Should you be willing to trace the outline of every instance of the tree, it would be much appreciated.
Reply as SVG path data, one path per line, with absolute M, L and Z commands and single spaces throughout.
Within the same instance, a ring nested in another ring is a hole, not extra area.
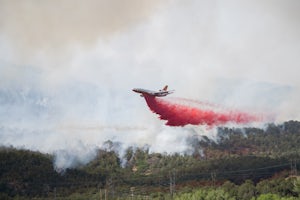
M 298 195 L 299 198 L 300 196 L 300 179 L 297 179 L 296 181 L 295 179 L 293 191 Z
M 263 180 L 259 182 L 256 186 L 257 192 L 260 194 L 265 194 L 270 193 L 273 188 L 273 186 L 271 185 L 269 180 Z
M 256 199 L 259 200 L 280 200 L 281 199 L 278 195 L 274 194 L 267 193 L 269 194 L 262 194 Z
M 222 189 L 232 197 L 236 197 L 237 195 L 237 186 L 233 183 L 229 181 L 227 181 L 222 185 Z
M 230 196 L 230 195 L 223 190 L 221 189 L 217 189 L 215 190 L 213 189 L 209 191 L 205 199 L 206 200 L 234 200 L 235 198 Z
M 249 200 L 253 197 L 255 197 L 257 192 L 256 193 L 256 189 L 252 181 L 250 180 L 246 180 L 238 189 L 238 193 L 237 195 L 239 200 Z

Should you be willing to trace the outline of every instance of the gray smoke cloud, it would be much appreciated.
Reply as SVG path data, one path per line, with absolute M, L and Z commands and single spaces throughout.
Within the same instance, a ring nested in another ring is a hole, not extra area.
M 60 1 L 56 0 L 52 1 L 43 1 L 39 2 L 32 0 L 19 1 L 15 0 L 10 1 L 2 0 L 0 2 L 1 7 L 0 12 L 1 21 L 0 26 L 2 33 L 9 35 L 7 39 L 11 39 L 17 49 L 22 50 L 22 54 L 32 53 L 34 51 L 49 49 L 53 48 L 57 50 L 67 45 L 76 45 L 76 44 L 92 46 L 99 37 L 106 38 L 113 34 L 118 34 L 119 31 L 125 30 L 138 23 L 147 17 L 159 3 L 157 0 L 149 2 L 144 0 L 140 1 L 136 0 L 123 1 L 117 0 L 88 0 L 84 2 L 68 0 Z M 28 49 L 33 51 L 28 53 Z
M 0 0 L 0 144 L 42 151 L 56 155 L 55 164 L 57 168 L 71 167 L 80 164 L 85 164 L 94 157 L 96 148 L 102 147 L 106 140 L 118 141 L 120 156 L 126 147 L 150 145 L 150 152 L 188 152 L 192 149 L 187 143 L 188 138 L 198 135 L 206 135 L 212 138 L 216 137 L 216 130 L 209 130 L 204 127 L 166 127 L 146 106 L 144 100 L 130 90 L 135 87 L 154 89 L 160 89 L 166 84 L 176 91 L 174 96 L 215 103 L 226 107 L 274 114 L 276 122 L 293 119 L 299 119 L 299 89 L 300 83 L 298 78 L 300 43 L 299 9 L 300 4 L 297 0 L 275 1 L 182 1 L 105 1 L 41 1 L 26 0 L 21 2 Z

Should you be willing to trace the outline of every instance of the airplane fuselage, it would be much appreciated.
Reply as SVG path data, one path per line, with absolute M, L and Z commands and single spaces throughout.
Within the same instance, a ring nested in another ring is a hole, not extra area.
M 140 93 L 142 97 L 145 94 L 152 96 L 159 97 L 163 97 L 168 95 L 172 93 L 173 93 L 173 91 L 169 91 L 165 90 L 155 91 L 144 89 L 138 88 L 134 88 L 133 91 L 137 93 Z

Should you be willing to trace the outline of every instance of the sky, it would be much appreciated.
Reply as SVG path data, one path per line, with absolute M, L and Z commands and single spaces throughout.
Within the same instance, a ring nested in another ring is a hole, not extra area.
M 85 164 L 95 156 L 97 148 L 102 147 L 104 142 L 108 140 L 119 142 L 120 154 L 129 146 L 149 146 L 151 152 L 186 152 L 191 150 L 187 140 L 195 135 L 207 135 L 213 138 L 217 131 L 198 126 L 167 127 L 147 107 L 143 98 L 132 92 L 132 88 L 143 88 L 157 90 L 167 84 L 176 91 L 172 96 L 217 104 L 230 108 L 262 113 L 272 113 L 275 124 L 288 120 L 300 120 L 299 68 L 300 36 L 300 3 L 296 0 L 237 1 L 205 0 L 155 0 L 151 1 L 141 0 L 104 0 L 70 1 L 0 0 L 0 145 L 35 150 L 56 155 L 54 164 L 58 168 L 71 167 L 77 164 Z

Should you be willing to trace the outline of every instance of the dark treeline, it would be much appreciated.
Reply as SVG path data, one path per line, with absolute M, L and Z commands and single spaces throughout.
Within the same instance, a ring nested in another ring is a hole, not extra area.
M 50 198 L 56 196 L 63 197 L 67 196 L 75 200 L 74 194 L 107 195 L 111 198 L 120 197 L 137 193 L 144 195 L 156 194 L 157 199 L 162 197 L 158 193 L 167 193 L 181 190 L 191 192 L 193 188 L 206 187 L 222 187 L 223 192 L 235 192 L 226 190 L 229 184 L 236 189 L 245 184 L 252 184 L 257 194 L 265 194 L 261 190 L 266 184 L 265 190 L 275 194 L 282 195 L 267 189 L 272 184 L 279 184 L 280 190 L 288 191 L 286 196 L 295 196 L 299 195 L 291 187 L 285 188 L 290 182 L 285 183 L 287 177 L 296 176 L 300 165 L 300 122 L 291 121 L 278 125 L 270 124 L 265 129 L 251 128 L 236 129 L 224 128 L 219 128 L 217 142 L 206 137 L 188 138 L 195 152 L 190 155 L 150 153 L 148 148 L 138 148 L 128 147 L 123 158 L 119 157 L 118 152 L 111 150 L 115 148 L 99 149 L 97 157 L 85 166 L 80 166 L 73 169 L 66 169 L 60 172 L 55 171 L 53 164 L 53 156 L 27 150 L 21 150 L 3 146 L 0 150 L 0 199 L 23 198 Z M 108 141 L 106 146 L 113 147 L 114 142 Z

